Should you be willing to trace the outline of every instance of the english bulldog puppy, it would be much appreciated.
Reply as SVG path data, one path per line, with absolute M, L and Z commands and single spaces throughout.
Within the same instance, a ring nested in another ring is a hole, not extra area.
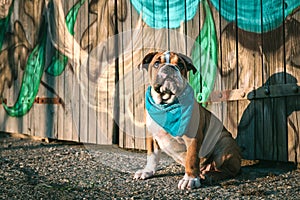
M 191 70 L 195 73 L 196 69 L 193 65 L 191 59 L 182 54 L 167 51 L 165 52 L 153 52 L 146 55 L 140 65 L 141 68 L 145 68 L 148 72 L 150 84 L 146 92 L 145 98 L 146 110 L 146 124 L 148 131 L 146 140 L 147 150 L 147 163 L 144 169 L 139 170 L 134 174 L 134 179 L 146 179 L 154 176 L 158 166 L 160 158 L 160 150 L 162 150 L 180 164 L 185 167 L 185 174 L 178 184 L 178 189 L 188 189 L 199 188 L 201 185 L 200 179 L 207 179 L 216 181 L 222 179 L 236 176 L 240 170 L 241 164 L 241 157 L 239 148 L 232 136 L 215 116 L 195 101 L 193 90 L 187 81 L 187 73 Z

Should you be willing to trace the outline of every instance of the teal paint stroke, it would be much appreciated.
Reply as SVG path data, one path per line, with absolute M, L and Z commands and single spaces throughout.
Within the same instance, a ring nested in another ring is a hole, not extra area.
M 270 31 L 276 29 L 283 23 L 285 18 L 295 9 L 300 6 L 300 0 L 284 0 L 286 1 L 278 0 L 209 0 L 212 4 L 220 13 L 223 18 L 230 22 L 235 22 L 239 28 L 250 32 L 261 33 Z M 131 0 L 132 4 L 139 14 L 142 14 L 142 18 L 148 26 L 159 29 L 162 28 L 178 28 L 181 22 L 187 21 L 193 18 L 199 8 L 198 4 L 203 0 L 188 0 L 184 1 L 178 0 L 170 0 L 166 1 L 158 0 Z
M 193 63 L 197 70 L 196 74 L 190 73 L 189 76 L 189 82 L 193 89 L 195 93 L 195 97 L 198 102 L 203 103 L 207 101 L 211 92 L 213 91 L 217 67 L 218 56 L 217 47 L 218 49 L 216 33 L 213 17 L 210 8 L 206 0 L 202 1 L 206 17 L 202 28 L 198 37 L 197 38 L 193 48 L 191 58 L 192 56 Z
M 262 33 L 270 31 L 275 29 L 279 27 L 284 21 L 287 16 L 292 13 L 293 10 L 300 6 L 300 1 L 298 0 L 243 0 L 210 0 L 212 4 L 220 13 L 223 18 L 230 22 L 235 22 L 239 28 L 249 32 Z
M 170 1 L 162 0 L 131 0 L 132 4 L 139 14 L 142 14 L 142 17 L 148 26 L 159 29 L 162 28 L 178 28 L 182 22 L 187 21 L 193 18 L 197 12 L 198 6 L 200 0 L 184 0 L 186 1 L 178 0 L 168 0 Z
M 61 53 L 57 50 L 56 49 L 54 55 L 52 58 L 51 62 L 46 70 L 46 73 L 53 76 L 59 76 L 64 70 L 68 62 L 68 57 Z M 79 10 L 83 4 L 84 4 L 85 0 L 79 0 L 70 10 L 67 14 L 66 17 L 66 24 L 67 28 L 70 33 L 70 34 L 74 36 L 75 32 L 74 30 L 75 22 L 76 22 Z
M 45 22 L 41 28 L 43 31 L 42 37 L 40 41 L 29 55 L 26 66 L 23 76 L 22 82 L 18 98 L 13 107 L 8 107 L 4 102 L 3 105 L 4 108 L 8 114 L 13 117 L 20 117 L 26 114 L 31 108 L 34 102 L 36 96 L 38 92 L 41 79 L 43 74 L 45 62 L 46 38 L 47 40 L 47 27 Z
M 5 35 L 7 31 L 10 20 L 11 15 L 13 11 L 13 7 L 14 1 L 12 1 L 11 6 L 10 5 L 8 16 L 7 14 L 6 18 L 0 19 L 0 51 L 1 51 Z

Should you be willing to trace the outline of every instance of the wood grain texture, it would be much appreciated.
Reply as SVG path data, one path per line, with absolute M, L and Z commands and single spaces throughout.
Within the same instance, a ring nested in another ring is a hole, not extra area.
M 73 51 L 73 56 L 62 75 L 55 77 L 44 74 L 38 95 L 39 97 L 62 98 L 62 104 L 34 104 L 33 108 L 24 116 L 20 118 L 9 117 L 1 106 L 0 111 L 0 131 L 19 132 L 36 136 L 98 144 L 112 144 L 113 137 L 114 113 L 120 114 L 119 124 L 119 147 L 145 150 L 146 129 L 144 119 L 144 93 L 148 85 L 146 71 L 138 71 L 137 67 L 145 55 L 152 51 L 172 50 L 191 56 L 194 43 L 201 30 L 206 15 L 201 3 L 193 19 L 182 23 L 178 29 L 153 29 L 144 22 L 129 0 L 118 0 L 116 5 L 114 0 L 92 0 L 84 3 L 80 10 L 75 26 L 74 40 L 81 45 L 80 55 L 90 54 L 90 62 L 84 63 L 78 68 L 72 61 L 78 53 Z M 276 29 L 263 34 L 252 33 L 240 30 L 235 22 L 228 22 L 222 18 L 219 12 L 210 4 L 214 20 L 218 44 L 218 67 L 213 91 L 207 108 L 218 117 L 237 140 L 243 151 L 244 158 L 270 160 L 300 162 L 300 87 L 300 12 L 294 13 L 286 19 L 282 19 L 283 24 Z M 41 16 L 44 1 L 36 1 L 21 0 L 14 10 L 11 21 L 11 35 L 1 50 L 1 60 L 8 65 L 0 67 L 0 76 L 4 81 L 10 80 L 12 84 L 10 89 L 5 82 L 0 83 L 2 95 L 11 106 L 18 96 L 27 57 L 39 40 L 38 33 L 42 20 Z M 78 0 L 62 1 L 63 11 L 67 13 Z M 48 40 L 46 62 L 49 63 L 54 49 Z M 62 42 L 68 38 L 65 33 L 59 33 L 58 37 Z M 119 82 L 115 82 L 115 75 L 119 75 Z M 115 105 L 117 95 L 120 103 Z M 65 46 L 61 42 L 60 47 Z

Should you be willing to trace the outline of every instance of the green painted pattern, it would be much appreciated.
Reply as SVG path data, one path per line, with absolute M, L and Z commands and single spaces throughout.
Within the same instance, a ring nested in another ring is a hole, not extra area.
M 64 55 L 57 50 L 55 50 L 55 52 L 54 56 L 53 56 L 50 64 L 46 70 L 46 73 L 53 76 L 59 76 L 64 70 L 68 62 L 68 57 Z M 83 4 L 84 4 L 85 0 L 80 0 L 71 8 L 66 17 L 66 25 L 71 35 L 74 35 L 75 33 L 74 28 L 75 24 L 78 14 L 79 10 Z
M 13 7 L 14 1 L 12 1 L 12 3 L 9 9 L 9 12 L 7 17 L 2 19 L 0 19 L 0 51 L 1 51 L 4 39 L 9 23 L 11 15 L 13 11 Z
M 217 40 L 215 27 L 213 17 L 209 6 L 207 1 L 202 1 L 205 10 L 206 18 L 202 28 L 199 35 L 196 40 L 192 53 L 192 59 L 194 64 L 197 69 L 197 73 L 194 74 L 190 73 L 189 76 L 189 82 L 193 88 L 195 92 L 195 97 L 198 102 L 203 103 L 207 101 L 211 92 L 213 91 L 217 67 L 218 54 L 217 49 L 218 48 L 217 44 Z
M 44 22 L 40 30 L 43 30 L 42 38 L 41 40 L 29 55 L 24 73 L 22 82 L 21 87 L 18 98 L 13 107 L 9 107 L 3 103 L 4 108 L 10 116 L 16 117 L 20 117 L 26 114 L 31 108 L 34 102 L 36 96 L 38 92 L 41 79 L 44 70 L 45 60 L 45 53 L 47 33 L 47 26 Z
M 20 92 L 17 100 L 13 107 L 8 107 L 4 102 L 3 104 L 4 108 L 9 115 L 15 117 L 20 117 L 25 115 L 31 108 L 34 102 L 36 96 L 38 92 L 41 79 L 44 71 L 45 61 L 46 44 L 47 38 L 47 26 L 45 22 L 41 28 L 43 31 L 42 38 L 40 42 L 33 50 L 29 56 L 27 61 L 25 70 L 23 76 Z M 52 60 L 52 62 L 46 71 L 50 74 L 56 76 L 60 75 L 63 72 L 68 61 L 67 57 L 57 51 L 56 55 Z M 66 17 L 66 24 L 70 33 L 74 36 L 74 27 L 77 17 L 79 9 L 83 4 L 86 0 L 80 0 L 71 8 Z

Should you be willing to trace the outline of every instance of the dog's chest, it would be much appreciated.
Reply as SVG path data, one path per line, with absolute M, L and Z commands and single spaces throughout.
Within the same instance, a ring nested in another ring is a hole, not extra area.
M 180 164 L 184 164 L 185 157 L 184 154 L 186 151 L 186 145 L 184 139 L 181 137 L 174 137 L 172 136 L 160 127 L 147 113 L 147 126 L 148 130 L 152 135 L 154 139 L 155 139 L 162 150 L 174 159 Z
M 178 143 L 184 143 L 183 139 L 180 137 L 173 137 L 168 133 L 152 119 L 148 113 L 147 111 L 146 116 L 146 125 L 148 130 L 152 135 L 155 139 L 160 140 L 162 140 L 169 139 L 178 141 Z

